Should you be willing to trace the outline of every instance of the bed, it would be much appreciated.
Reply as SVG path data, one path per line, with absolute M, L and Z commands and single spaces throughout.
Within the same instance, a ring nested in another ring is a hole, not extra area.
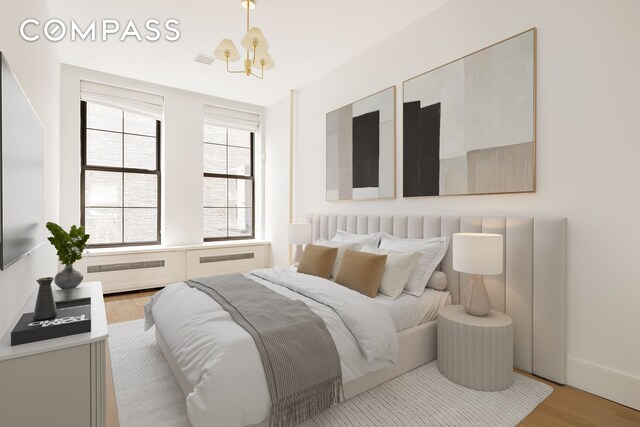
M 187 399 L 189 415 L 194 425 L 206 425 L 207 420 L 216 419 L 215 425 L 254 425 L 263 422 L 269 415 L 270 404 L 268 391 L 259 357 L 250 336 L 236 324 L 225 310 L 203 293 L 182 283 L 169 286 L 153 297 L 148 312 L 148 326 L 155 322 L 156 339 Z M 325 279 L 298 273 L 290 269 L 275 268 L 255 271 L 245 276 L 286 297 L 303 301 L 324 320 L 336 345 L 341 360 L 345 397 L 349 398 L 371 387 L 372 378 L 367 374 L 385 371 L 387 376 L 419 366 L 435 358 L 436 349 L 435 319 L 438 308 L 450 301 L 448 292 L 429 289 L 420 297 L 405 295 L 393 301 L 383 297 L 373 300 Z M 360 343 L 343 320 L 331 307 L 276 284 L 280 281 L 308 286 L 316 284 L 328 289 L 341 301 L 356 297 L 355 305 L 346 307 L 351 311 L 363 304 L 375 305 L 369 313 L 354 313 L 356 325 L 363 340 L 375 341 L 376 348 L 375 357 L 370 360 L 363 354 Z M 225 384 L 224 391 L 219 384 Z
M 394 216 L 385 217 L 366 215 L 313 215 L 308 218 L 313 223 L 314 239 L 330 239 L 337 229 L 363 234 L 382 230 L 400 237 L 416 238 L 451 235 L 459 231 L 500 232 L 505 235 L 505 274 L 486 280 L 494 309 L 510 314 L 514 319 L 514 366 L 560 383 L 564 383 L 564 219 Z M 169 286 L 154 297 L 148 311 L 147 321 L 156 325 L 155 333 L 158 344 L 186 396 L 189 415 L 194 425 L 212 425 L 247 426 L 267 426 L 270 402 L 268 392 L 260 383 L 262 371 L 250 337 L 233 322 L 225 311 L 207 296 L 183 283 Z M 457 303 L 466 278 L 451 269 L 450 249 L 440 265 L 450 281 L 446 291 L 428 291 L 422 299 L 406 295 L 392 302 L 379 298 L 372 300 L 380 314 L 374 329 L 395 339 L 396 350 L 370 360 L 365 359 L 354 335 L 332 309 L 314 301 L 304 301 L 325 320 L 338 349 L 342 366 L 345 398 L 349 398 L 437 358 L 435 312 L 444 304 Z M 301 281 L 290 269 L 263 270 L 250 278 L 293 300 L 305 297 L 268 281 L 269 274 L 286 275 L 288 280 Z

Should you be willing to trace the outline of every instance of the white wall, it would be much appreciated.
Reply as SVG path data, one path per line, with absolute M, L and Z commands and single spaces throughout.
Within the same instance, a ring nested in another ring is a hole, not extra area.
M 139 81 L 64 64 L 62 68 L 61 91 L 61 211 L 60 215 L 61 223 L 65 228 L 80 222 L 80 80 L 86 80 L 158 94 L 164 96 L 164 112 L 162 136 L 162 242 L 163 246 L 197 245 L 202 243 L 203 233 L 202 206 L 203 124 L 203 106 L 207 104 L 263 114 L 263 107 L 251 105 Z M 255 149 L 256 203 L 256 238 L 261 239 L 264 233 L 261 220 L 263 207 L 263 165 L 261 161 L 262 148 L 260 131 L 257 133 Z
M 59 197 L 59 126 L 60 64 L 55 46 L 48 42 L 27 43 L 19 37 L 18 26 L 27 17 L 45 20 L 50 16 L 45 2 L 39 2 L 16 0 L 3 0 L 0 15 L 0 50 L 5 56 L 12 70 L 31 102 L 44 128 L 45 190 L 45 221 L 58 221 Z M 0 336 L 4 335 L 36 286 L 35 278 L 54 275 L 57 268 L 55 252 L 47 242 L 27 256 L 0 273 Z
M 290 101 L 288 97 L 269 107 L 265 112 L 265 125 L 263 129 L 265 134 L 265 152 L 266 156 L 265 167 L 265 239 L 272 242 L 272 264 L 277 265 L 288 265 L 289 248 L 287 238 L 289 215 L 289 206 L 290 128 L 289 124 L 290 110 Z
M 640 258 L 638 216 L 640 208 L 637 186 L 640 181 L 640 149 L 637 120 L 640 115 L 640 54 L 638 48 L 640 40 L 640 2 L 633 0 L 602 1 L 598 0 L 455 0 L 297 92 L 296 187 L 294 198 L 297 219 L 314 212 L 458 215 L 550 215 L 568 217 L 567 374 L 569 383 L 640 409 L 640 336 L 638 332 L 640 289 L 635 268 Z M 402 81 L 533 27 L 538 27 L 537 108 L 537 189 L 536 194 L 402 199 Z M 397 199 L 391 201 L 343 202 L 325 202 L 325 116 L 328 112 L 394 84 L 398 87 L 397 112 Z M 274 246 L 287 236 L 274 234 Z M 267 115 L 283 107 L 279 104 L 267 110 Z

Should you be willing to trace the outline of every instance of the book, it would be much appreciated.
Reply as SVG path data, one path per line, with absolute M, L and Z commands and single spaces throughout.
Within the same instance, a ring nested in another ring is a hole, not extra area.
M 52 319 L 40 321 L 33 320 L 33 313 L 26 313 L 22 315 L 11 333 L 11 346 L 17 345 L 71 335 L 83 333 L 91 331 L 91 298 L 83 298 L 79 299 L 55 302 L 58 312 L 56 317 Z

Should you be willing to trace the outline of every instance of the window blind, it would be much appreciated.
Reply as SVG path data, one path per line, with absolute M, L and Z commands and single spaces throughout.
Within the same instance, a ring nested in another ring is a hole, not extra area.
M 148 116 L 156 120 L 162 120 L 163 108 L 164 100 L 162 96 L 103 84 L 85 81 L 80 81 L 81 100 L 119 109 Z
M 204 123 L 209 125 L 225 127 L 249 131 L 253 132 L 257 132 L 259 125 L 259 115 L 255 113 L 246 112 L 219 107 L 204 105 Z

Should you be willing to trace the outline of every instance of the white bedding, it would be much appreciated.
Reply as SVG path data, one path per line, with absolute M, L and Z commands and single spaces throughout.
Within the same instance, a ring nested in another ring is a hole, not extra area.
M 445 305 L 449 305 L 451 301 L 449 292 L 426 288 L 423 294 L 418 297 L 410 294 L 402 293 L 398 298 L 394 300 L 379 293 L 375 300 L 382 304 L 393 320 L 397 332 L 435 320 L 437 316 L 438 309 Z
M 259 354 L 250 335 L 232 320 L 228 313 L 206 294 L 183 283 L 178 283 L 167 287 L 153 296 L 145 310 L 148 328 L 154 323 L 178 367 L 195 389 L 187 398 L 187 409 L 193 426 L 242 426 L 261 423 L 270 414 L 270 400 L 266 379 Z M 382 303 L 327 280 L 312 276 L 297 273 L 289 269 L 274 268 L 252 272 L 261 276 L 247 275 L 252 279 L 289 298 L 303 301 L 323 319 L 336 345 L 341 361 L 343 382 L 350 382 L 370 372 L 393 365 L 396 359 L 398 346 L 395 324 Z

